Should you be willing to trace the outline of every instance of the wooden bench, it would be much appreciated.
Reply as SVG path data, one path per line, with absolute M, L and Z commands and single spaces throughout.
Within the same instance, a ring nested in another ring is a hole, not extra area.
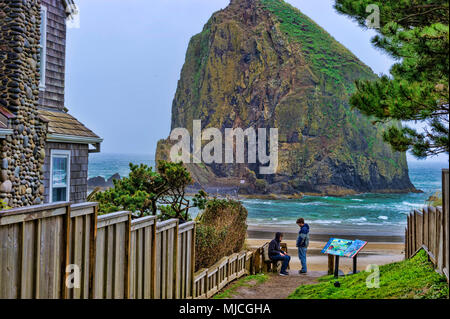
M 262 246 L 263 267 L 263 271 L 268 272 L 279 272 L 281 269 L 281 265 L 282 265 L 281 261 L 272 261 L 269 257 L 268 251 L 269 243 L 269 241 Z M 288 248 L 286 243 L 281 243 L 280 246 L 283 251 L 287 252 Z M 288 268 L 289 270 L 289 265 Z

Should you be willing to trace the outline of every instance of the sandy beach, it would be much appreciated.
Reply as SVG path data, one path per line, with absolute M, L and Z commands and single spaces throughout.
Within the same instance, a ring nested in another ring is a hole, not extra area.
M 332 234 L 323 232 L 321 229 L 311 231 L 311 238 L 308 250 L 308 270 L 313 271 L 327 271 L 328 260 L 328 256 L 321 253 L 322 248 L 324 247 L 329 238 L 334 237 L 348 239 L 360 239 L 369 242 L 358 255 L 358 270 L 363 271 L 370 264 L 382 265 L 403 260 L 404 258 L 404 248 L 403 237 L 400 235 L 382 235 L 372 232 L 361 233 L 357 234 L 353 233 L 348 229 L 340 229 Z M 282 231 L 285 235 L 283 242 L 286 242 L 288 246 L 288 253 L 292 258 L 290 266 L 292 271 L 300 269 L 300 263 L 297 255 L 296 242 L 297 230 L 293 227 L 278 228 L 274 227 L 248 226 L 248 237 L 246 242 L 247 248 L 253 249 L 260 247 L 273 238 L 275 232 L 278 230 Z M 340 263 L 340 270 L 346 274 L 352 271 L 352 260 L 348 258 L 341 258 Z

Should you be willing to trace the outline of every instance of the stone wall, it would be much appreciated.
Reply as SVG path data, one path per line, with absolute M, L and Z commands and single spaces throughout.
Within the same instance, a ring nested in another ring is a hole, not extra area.
M 42 184 L 45 153 L 44 146 L 47 129 L 46 124 L 38 118 L 37 110 L 39 98 L 39 72 L 40 8 L 41 0 L 1 0 L 0 5 L 0 104 L 10 110 L 17 117 L 11 121 L 14 134 L 1 141 L 1 170 L 0 199 L 7 200 L 8 204 L 13 207 L 39 204 L 43 201 L 44 189 Z
M 71 150 L 70 176 L 70 202 L 77 203 L 83 202 L 86 200 L 87 192 L 87 181 L 89 146 L 85 144 L 77 144 L 57 143 L 47 142 L 45 150 L 46 154 L 44 166 L 44 192 L 45 196 L 44 200 L 45 204 L 49 202 L 50 172 L 51 149 L 64 150 Z

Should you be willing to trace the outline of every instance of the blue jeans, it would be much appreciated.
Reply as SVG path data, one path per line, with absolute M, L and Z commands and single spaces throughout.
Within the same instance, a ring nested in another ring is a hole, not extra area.
M 306 258 L 307 248 L 305 247 L 298 247 L 298 256 L 301 262 L 302 267 L 301 271 L 306 272 L 307 270 L 307 263 Z
M 281 273 L 287 272 L 286 271 L 288 266 L 291 258 L 290 256 L 285 256 L 280 255 L 276 256 L 272 256 L 271 259 L 273 261 L 282 261 Z

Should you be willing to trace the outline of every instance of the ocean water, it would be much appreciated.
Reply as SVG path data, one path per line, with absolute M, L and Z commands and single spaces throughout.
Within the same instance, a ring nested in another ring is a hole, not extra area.
M 100 176 L 106 179 L 110 178 L 114 173 L 119 173 L 121 177 L 128 176 L 129 172 L 130 172 L 129 165 L 130 162 L 134 164 L 145 164 L 154 167 L 155 162 L 154 159 L 154 155 L 142 154 L 119 154 L 97 153 L 93 153 L 89 155 L 88 178 Z
M 412 209 L 421 208 L 430 196 L 441 190 L 441 168 L 448 168 L 448 162 L 415 161 L 409 163 L 409 172 L 412 183 L 425 193 L 393 194 L 365 194 L 341 197 L 329 197 L 307 196 L 299 200 L 275 200 L 241 199 L 249 213 L 248 220 L 249 225 L 273 227 L 279 228 L 295 226 L 295 220 L 299 217 L 304 217 L 311 226 L 324 231 L 335 230 L 339 228 L 349 231 L 353 230 L 360 232 L 368 231 L 383 234 L 392 234 L 403 235 L 406 224 L 406 216 Z M 147 164 L 154 167 L 154 157 L 150 155 L 137 155 L 106 154 L 100 153 L 90 155 L 89 172 L 89 177 L 100 176 L 107 178 L 118 172 L 121 176 L 127 176 L 129 172 L 128 162 Z M 196 211 L 192 210 L 194 216 Z

